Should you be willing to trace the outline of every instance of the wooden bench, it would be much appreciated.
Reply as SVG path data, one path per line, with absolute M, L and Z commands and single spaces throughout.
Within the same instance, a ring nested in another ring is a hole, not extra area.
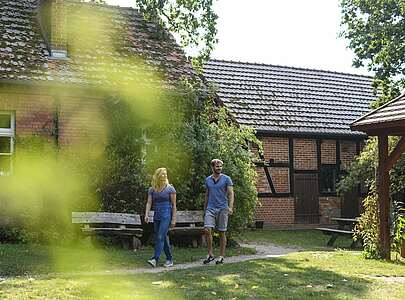
M 135 214 L 99 212 L 72 212 L 72 224 L 81 224 L 81 231 L 86 236 L 100 235 L 109 236 L 119 236 L 124 249 L 138 249 L 141 244 L 139 238 L 142 234 L 143 230 L 141 227 L 142 223 L 139 215 Z
M 317 228 L 317 229 L 322 231 L 323 233 L 327 235 L 331 235 L 331 237 L 328 242 L 327 245 L 332 247 L 334 243 L 338 237 L 338 236 L 342 236 L 347 235 L 353 236 L 354 232 L 354 228 L 359 219 L 355 218 L 331 218 L 331 220 L 337 222 L 338 228 Z M 350 247 L 353 248 L 356 246 L 359 241 L 360 240 L 354 240 L 353 238 L 353 241 Z
M 327 245 L 329 246 L 333 246 L 334 243 L 339 235 L 348 235 L 352 236 L 354 231 L 336 229 L 332 228 L 317 228 L 315 229 L 321 230 L 324 234 L 329 235 L 331 235 L 331 237 L 328 242 Z M 353 241 L 351 245 L 351 248 L 354 248 L 356 241 Z
M 205 246 L 206 242 L 204 231 L 204 211 L 177 211 L 176 216 L 176 223 L 175 227 L 170 229 L 169 234 L 173 236 L 187 236 L 191 237 L 193 247 L 197 247 L 198 245 Z M 150 210 L 149 215 L 149 222 L 153 222 L 153 216 L 154 212 Z

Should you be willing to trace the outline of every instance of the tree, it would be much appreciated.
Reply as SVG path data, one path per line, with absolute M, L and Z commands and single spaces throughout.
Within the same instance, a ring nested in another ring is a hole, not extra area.
M 213 0 L 135 0 L 136 4 L 147 20 L 154 22 L 178 36 L 182 47 L 188 47 L 196 49 L 199 53 L 194 61 L 196 66 L 200 66 L 203 61 L 208 59 L 217 41 L 216 36 L 217 31 L 216 26 L 217 16 L 212 8 Z
M 353 65 L 357 67 L 367 65 L 369 70 L 375 72 L 374 88 L 379 88 L 382 94 L 380 98 L 373 106 L 376 107 L 392 99 L 399 94 L 402 89 L 405 88 L 405 70 L 404 66 L 405 60 L 405 1 L 401 0 L 341 0 L 342 18 L 342 24 L 344 27 L 340 35 L 349 40 L 349 48 L 353 50 L 357 57 L 353 60 Z
M 375 72 L 374 86 L 380 93 L 380 98 L 371 105 L 377 107 L 397 96 L 405 86 L 405 19 L 405 0 L 341 0 L 343 30 L 340 35 L 349 40 L 349 47 L 357 55 L 352 64 L 357 67 L 367 65 L 369 70 Z M 339 183 L 338 189 L 341 195 L 356 190 L 361 182 L 366 182 L 369 192 L 363 203 L 365 210 L 360 219 L 357 235 L 363 239 L 365 257 L 377 258 L 381 255 L 380 251 L 378 225 L 378 205 L 376 191 L 375 173 L 377 164 L 377 143 L 375 139 L 369 139 L 365 148 L 352 165 L 348 173 Z M 390 173 L 391 182 L 390 195 L 392 206 L 391 212 L 392 230 L 392 249 L 398 250 L 399 244 L 405 235 L 405 221 L 397 214 L 402 204 L 398 203 L 403 199 L 405 178 L 404 173 L 405 158 L 403 155 Z M 397 143 L 398 139 L 391 136 L 389 140 L 391 149 Z

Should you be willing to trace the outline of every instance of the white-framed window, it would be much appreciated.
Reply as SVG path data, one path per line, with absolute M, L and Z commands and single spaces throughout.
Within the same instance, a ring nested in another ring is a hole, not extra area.
M 0 176 L 7 176 L 12 173 L 13 165 L 14 144 L 15 134 L 15 113 L 10 111 L 0 111 Z

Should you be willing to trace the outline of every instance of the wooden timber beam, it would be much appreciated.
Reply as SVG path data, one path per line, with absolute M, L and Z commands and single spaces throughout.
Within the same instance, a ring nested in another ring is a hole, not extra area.
M 387 134 L 382 136 L 378 136 L 378 173 L 377 188 L 379 208 L 379 219 L 380 223 L 379 225 L 380 233 L 381 253 L 383 258 L 390 261 L 390 236 L 389 213 L 389 173 L 384 169 L 384 165 L 387 159 L 388 155 L 388 138 Z
M 383 170 L 387 172 L 389 172 L 392 167 L 393 167 L 400 157 L 401 155 L 405 150 L 405 138 L 403 135 L 400 140 L 398 142 L 395 148 L 388 157 L 386 161 L 384 162 L 383 166 Z

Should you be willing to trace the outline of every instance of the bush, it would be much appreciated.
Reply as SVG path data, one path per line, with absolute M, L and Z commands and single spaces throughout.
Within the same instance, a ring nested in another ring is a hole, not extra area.
M 224 109 L 218 109 L 213 103 L 213 94 L 205 91 L 201 87 L 186 82 L 175 92 L 163 95 L 164 99 L 159 101 L 160 108 L 155 121 L 148 124 L 137 121 L 124 101 L 118 106 L 116 100 L 109 110 L 112 114 L 112 130 L 107 148 L 107 167 L 104 173 L 109 175 L 103 177 L 98 188 L 102 197 L 103 209 L 110 211 L 125 211 L 143 213 L 146 202 L 146 192 L 154 170 L 159 167 L 167 167 L 169 180 L 175 186 L 177 193 L 177 206 L 179 210 L 203 210 L 205 189 L 204 184 L 205 177 L 211 174 L 210 161 L 214 158 L 221 158 L 224 162 L 224 172 L 233 179 L 235 186 L 235 213 L 230 220 L 229 233 L 237 232 L 252 220 L 257 197 L 255 185 L 256 177 L 255 167 L 252 161 L 252 154 L 249 150 L 249 143 L 259 144 L 253 130 L 239 127 L 229 116 Z M 139 128 L 144 128 L 150 141 L 146 143 Z
M 103 152 L 89 145 L 81 149 L 58 151 L 55 141 L 48 136 L 44 138 L 37 136 L 22 138 L 17 141 L 19 148 L 17 160 L 20 167 L 16 169 L 8 185 L 3 180 L 4 188 L 0 192 L 11 199 L 14 204 L 8 213 L 22 218 L 24 231 L 10 231 L 3 234 L 4 240 L 23 241 L 55 242 L 68 241 L 71 236 L 71 211 L 97 210 L 112 212 L 144 213 L 147 192 L 154 169 L 164 166 L 168 169 L 169 178 L 177 190 L 177 205 L 179 210 L 203 210 L 205 177 L 211 174 L 210 162 L 214 157 L 224 160 L 224 172 L 233 179 L 235 187 L 235 213 L 230 219 L 229 230 L 230 234 L 236 233 L 252 221 L 257 198 L 255 185 L 256 173 L 249 147 L 250 143 L 259 144 L 253 130 L 239 127 L 225 111 L 213 105 L 214 94 L 200 86 L 184 81 L 178 90 L 158 95 L 159 99 L 154 100 L 155 111 L 145 117 L 138 109 L 139 100 L 134 102 L 129 98 L 113 96 L 107 101 L 106 112 L 109 131 L 107 143 Z

